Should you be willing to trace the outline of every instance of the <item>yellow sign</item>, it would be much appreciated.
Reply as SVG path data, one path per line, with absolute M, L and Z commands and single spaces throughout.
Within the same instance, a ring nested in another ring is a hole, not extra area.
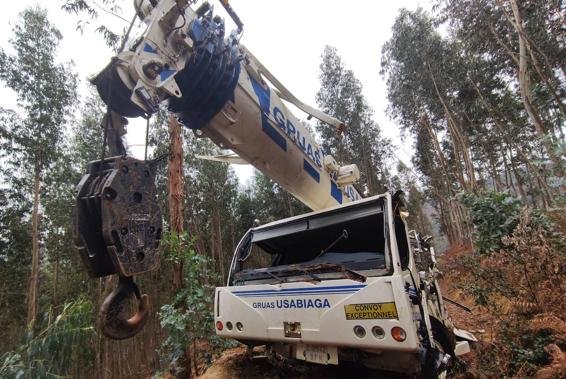
M 398 319 L 397 309 L 394 302 L 389 302 L 387 303 L 376 303 L 354 304 L 344 305 L 346 320 L 357 320 L 380 319 Z

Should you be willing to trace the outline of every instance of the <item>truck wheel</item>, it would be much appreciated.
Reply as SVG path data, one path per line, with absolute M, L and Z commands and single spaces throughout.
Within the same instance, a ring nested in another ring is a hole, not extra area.
M 432 330 L 433 332 L 433 339 L 432 343 L 433 347 L 443 353 L 448 353 L 453 357 L 453 349 L 451 346 L 450 341 L 447 335 L 442 330 L 437 327 L 433 326 Z M 422 379 L 446 379 L 448 376 L 448 367 L 444 367 L 444 368 L 438 371 L 434 367 L 434 362 L 428 361 L 423 368 L 423 372 Z
M 440 370 L 440 371 L 433 374 L 432 378 L 437 379 L 446 379 L 448 376 L 448 369 L 449 368 L 445 367 L 444 368 Z M 436 338 L 434 338 L 432 342 L 433 346 L 443 353 L 445 353 L 446 352 L 441 343 L 436 340 Z

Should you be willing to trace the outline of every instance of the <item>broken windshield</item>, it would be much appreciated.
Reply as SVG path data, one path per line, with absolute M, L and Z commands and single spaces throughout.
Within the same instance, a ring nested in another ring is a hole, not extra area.
M 330 273 L 338 274 L 331 277 L 351 277 L 358 280 L 372 274 L 368 270 L 378 270 L 381 276 L 387 267 L 383 213 L 379 203 L 373 203 L 371 207 L 349 209 L 342 212 L 315 214 L 311 217 L 279 224 L 271 228 L 252 230 L 251 244 L 248 249 L 240 254 L 235 262 L 234 279 L 239 280 L 250 280 L 269 279 L 275 282 L 284 282 L 290 276 L 302 275 L 310 280 L 317 280 L 321 277 L 328 278 Z

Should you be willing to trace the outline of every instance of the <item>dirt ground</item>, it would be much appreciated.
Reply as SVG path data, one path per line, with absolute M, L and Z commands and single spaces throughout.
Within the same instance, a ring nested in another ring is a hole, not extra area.
M 279 361 L 271 362 L 266 358 L 260 356 L 264 353 L 259 347 L 254 350 L 254 355 L 259 355 L 260 357 L 250 359 L 245 347 L 239 347 L 222 352 L 221 356 L 215 360 L 205 373 L 197 378 L 204 379 L 230 379 L 235 378 L 258 379 L 319 378 L 332 379 L 353 377 L 357 379 L 372 378 L 380 379 L 399 377 L 386 374 L 379 374 L 358 365 L 325 366 L 301 364 L 297 365 Z M 472 314 L 452 304 L 447 304 L 448 311 L 457 327 L 471 331 L 480 339 L 489 338 L 490 331 L 489 326 L 489 317 L 480 313 L 474 306 L 473 301 L 464 295 L 452 285 L 458 276 L 458 267 L 452 267 L 455 257 L 465 253 L 469 247 L 461 246 L 447 251 L 443 256 L 441 263 L 443 271 L 449 270 L 450 274 L 446 275 L 441 283 L 443 295 L 472 309 Z M 483 378 L 480 374 L 474 373 L 475 357 L 473 352 L 462 360 L 453 378 Z
M 204 374 L 198 377 L 200 379 L 232 379 L 236 378 L 247 379 L 289 379 L 293 378 L 300 379 L 314 378 L 335 379 L 353 377 L 357 379 L 377 379 L 394 378 L 389 375 L 378 374 L 368 369 L 355 365 L 326 366 L 289 363 L 281 362 L 271 362 L 266 358 L 249 358 L 245 347 L 239 347 L 225 351 Z M 254 355 L 264 353 L 261 349 L 255 348 Z

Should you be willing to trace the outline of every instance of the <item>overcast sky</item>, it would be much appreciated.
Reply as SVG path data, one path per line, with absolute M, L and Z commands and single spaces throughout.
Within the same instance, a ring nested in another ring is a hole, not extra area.
M 379 74 L 381 47 L 391 35 L 391 28 L 399 9 L 403 7 L 413 10 L 419 6 L 429 9 L 428 0 L 401 0 L 391 1 L 369 0 L 363 1 L 309 0 L 271 1 L 263 0 L 231 0 L 230 3 L 244 23 L 244 34 L 241 41 L 278 79 L 300 99 L 308 104 L 315 105 L 315 95 L 319 87 L 318 68 L 323 47 L 329 45 L 336 47 L 347 67 L 352 69 L 364 87 L 364 94 L 375 112 L 375 117 L 385 136 L 391 138 L 398 147 L 395 152 L 406 164 L 410 163 L 411 141 L 401 142 L 396 124 L 385 114 L 387 104 L 385 83 Z M 47 9 L 50 21 L 58 26 L 64 37 L 61 42 L 59 57 L 61 61 L 73 60 L 82 83 L 79 91 L 86 95 L 86 79 L 101 70 L 108 62 L 112 54 L 92 26 L 81 35 L 76 29 L 77 17 L 67 14 L 60 9 L 63 0 L 19 0 L 3 2 L 3 9 L 0 16 L 0 47 L 7 48 L 13 25 L 18 15 L 24 8 L 38 4 Z M 131 122 L 128 132 L 128 141 L 135 155 L 143 155 L 143 146 L 134 146 L 144 144 L 145 121 Z M 116 33 L 127 26 L 126 22 L 100 11 L 101 15 L 99 21 L 93 21 L 93 25 L 102 22 L 111 25 Z M 0 107 L 15 108 L 15 99 L 8 89 L 0 88 Z M 122 16 L 129 21 L 133 15 L 133 1 L 124 0 Z M 252 173 L 252 168 L 235 166 L 240 179 L 245 182 Z M 209 0 L 219 14 L 226 16 L 219 2 L 214 0 Z M 228 21 L 228 31 L 234 25 Z

